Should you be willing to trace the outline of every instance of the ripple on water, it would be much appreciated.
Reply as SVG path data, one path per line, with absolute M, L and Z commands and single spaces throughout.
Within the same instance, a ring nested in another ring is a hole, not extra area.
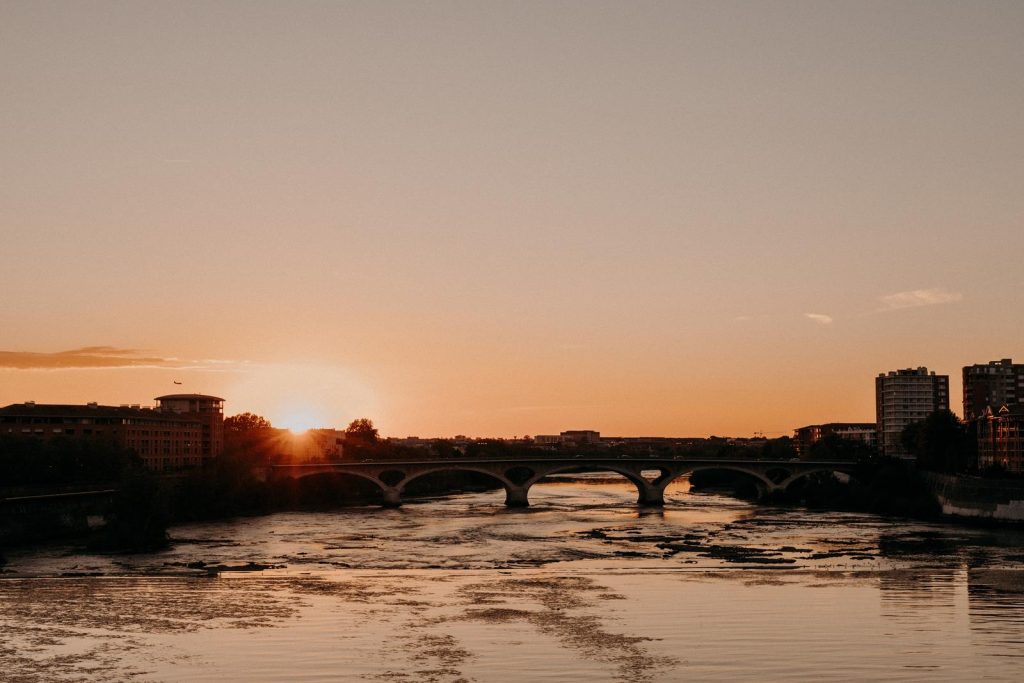
M 87 555 L 67 546 L 11 553 L 8 578 L 0 582 L 0 670 L 13 681 L 109 680 L 284 680 L 299 672 L 308 680 L 505 681 L 521 680 L 600 681 L 763 678 L 913 680 L 926 671 L 931 680 L 1015 679 L 1024 635 L 1020 531 L 964 528 L 855 514 L 767 508 L 715 495 L 672 492 L 666 510 L 637 510 L 632 485 L 568 482 L 540 486 L 529 510 L 505 510 L 492 492 L 425 501 L 396 511 L 350 508 L 328 513 L 290 513 L 177 527 L 174 546 L 160 553 L 124 556 Z M 225 572 L 279 566 L 275 571 Z

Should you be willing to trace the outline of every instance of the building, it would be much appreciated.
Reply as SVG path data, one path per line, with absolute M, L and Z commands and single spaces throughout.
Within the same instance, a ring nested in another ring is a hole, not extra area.
M 219 456 L 223 450 L 223 399 L 208 396 L 190 395 L 195 398 L 193 402 L 165 401 L 154 408 L 137 405 L 107 406 L 91 403 L 83 405 L 21 403 L 0 408 L 0 433 L 21 435 L 41 439 L 63 438 L 109 440 L 121 447 L 134 450 L 148 468 L 157 471 L 168 471 L 198 466 L 208 459 Z
M 275 454 L 285 462 L 291 463 L 300 462 L 316 462 L 337 461 L 343 459 L 346 436 L 346 431 L 329 428 L 317 428 L 307 430 L 296 434 L 287 429 L 273 429 L 274 438 Z
M 401 438 L 397 437 L 387 437 L 387 443 L 412 448 L 430 448 L 439 439 L 422 438 L 415 435 L 412 435 Z
M 107 439 L 138 454 L 147 468 L 161 472 L 194 467 L 220 455 L 224 449 L 224 433 L 223 398 L 198 394 L 178 394 L 170 396 L 160 396 L 157 408 L 143 408 L 138 404 L 119 405 L 42 403 L 31 401 L 12 404 L 0 409 L 0 433 L 46 438 L 56 437 L 98 439 Z
M 909 457 L 901 442 L 902 431 L 907 425 L 923 420 L 936 410 L 949 410 L 949 378 L 945 375 L 938 375 L 924 367 L 897 370 L 879 374 L 876 378 L 876 421 L 877 443 L 885 456 L 905 458 Z
M 593 445 L 601 443 L 600 432 L 591 430 L 570 430 L 560 432 L 563 442 L 578 445 Z
M 992 361 L 983 365 L 979 364 L 963 367 L 963 405 L 964 419 L 968 421 L 977 419 L 985 415 L 987 409 L 997 412 L 1004 405 L 1011 408 L 1024 400 L 1024 364 L 1014 364 L 1011 359 L 1003 359 L 999 361 Z
M 533 438 L 533 444 L 540 446 L 554 446 L 563 444 L 576 446 L 585 445 L 598 445 L 602 443 L 601 437 L 599 432 L 591 430 L 568 430 L 562 432 L 558 435 L 535 435 Z
M 982 470 L 998 466 L 1011 473 L 1024 473 L 1024 415 L 1024 404 L 1018 403 L 1012 406 L 1003 405 L 996 411 L 986 407 L 984 414 L 974 420 L 977 427 L 978 465 Z
M 818 425 L 809 425 L 794 430 L 794 440 L 797 451 L 802 457 L 808 455 L 812 446 L 819 441 L 831 436 L 836 436 L 848 440 L 861 442 L 868 446 L 875 446 L 878 426 L 874 423 L 827 423 Z
M 157 411 L 164 413 L 171 413 L 183 416 L 200 423 L 202 427 L 201 454 L 203 458 L 217 457 L 223 453 L 224 443 L 223 409 L 224 399 L 213 396 L 198 394 L 172 394 L 154 398 L 157 403 Z

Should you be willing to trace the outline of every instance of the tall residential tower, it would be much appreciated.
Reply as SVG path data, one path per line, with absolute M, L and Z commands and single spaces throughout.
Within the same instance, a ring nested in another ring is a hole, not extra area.
M 909 455 L 902 445 L 901 434 L 905 426 L 924 419 L 937 410 L 949 410 L 949 378 L 945 375 L 936 375 L 934 371 L 930 372 L 924 367 L 892 371 L 878 375 L 876 379 L 876 418 L 878 434 L 878 444 L 885 456 L 905 458 Z
M 963 368 L 963 408 L 965 420 L 975 420 L 986 414 L 986 408 L 990 408 L 992 413 L 998 413 L 1000 408 L 1005 405 L 1012 409 L 1017 404 L 1024 401 L 1024 364 L 1014 364 L 1011 359 L 1003 359 L 999 361 L 992 361 L 985 365 L 977 364 Z

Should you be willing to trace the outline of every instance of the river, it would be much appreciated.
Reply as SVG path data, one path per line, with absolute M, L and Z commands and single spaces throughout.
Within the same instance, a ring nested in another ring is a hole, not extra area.
M 172 547 L 156 554 L 88 556 L 69 546 L 52 546 L 10 553 L 0 584 L 0 680 L 21 682 L 102 681 L 517 681 L 848 680 L 1013 681 L 1024 679 L 1024 529 L 967 527 L 869 515 L 760 506 L 724 495 L 691 492 L 685 480 L 671 486 L 664 509 L 637 509 L 634 487 L 617 478 L 587 475 L 534 486 L 529 509 L 505 509 L 500 490 L 407 502 L 400 510 L 354 507 L 327 512 L 293 512 L 174 527 Z

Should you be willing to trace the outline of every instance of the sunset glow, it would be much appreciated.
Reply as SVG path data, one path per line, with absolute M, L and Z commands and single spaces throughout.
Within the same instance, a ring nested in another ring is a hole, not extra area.
M 1024 0 L 56 0 L 0 1 L 0 675 L 11 681 L 434 681 L 438 683 L 755 681 L 1024 681 Z
M 230 12 L 229 3 L 180 11 L 173 6 L 16 3 L 4 9 L 0 62 L 5 84 L 4 245 L 10 257 L 0 273 L 0 401 L 143 403 L 172 389 L 225 396 L 227 413 L 252 411 L 297 429 L 372 417 L 385 434 L 508 436 L 552 432 L 575 425 L 623 435 L 782 434 L 802 423 L 872 420 L 876 373 L 920 364 L 951 375 L 955 397 L 962 365 L 1024 355 L 1019 254 L 1024 251 L 1020 72 L 1020 8 L 1010 4 L 975 15 L 964 5 L 930 6 L 927 22 L 910 4 L 702 5 L 609 3 L 594 13 L 557 4 L 509 3 L 458 13 L 444 3 L 306 3 L 286 19 L 264 4 Z M 966 259 L 973 235 L 1000 246 Z
M 317 419 L 309 415 L 303 414 L 289 414 L 276 421 L 271 420 L 274 425 L 287 429 L 295 435 L 299 435 L 309 430 L 321 426 Z

